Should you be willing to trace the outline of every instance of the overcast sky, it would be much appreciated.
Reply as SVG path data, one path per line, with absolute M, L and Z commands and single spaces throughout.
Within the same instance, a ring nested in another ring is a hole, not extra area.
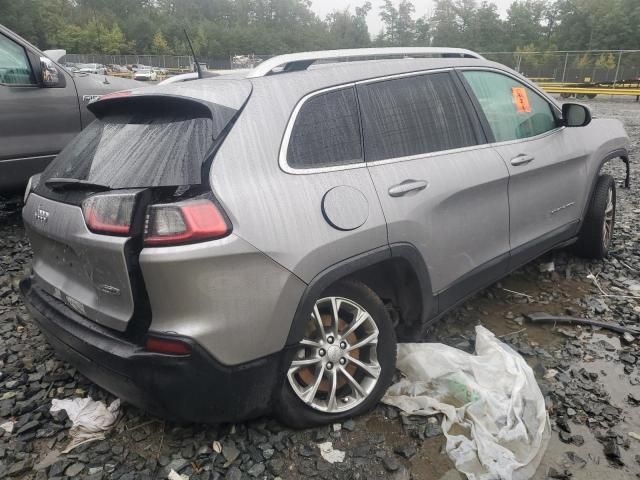
M 356 6 L 361 6 L 367 0 L 312 0 L 312 10 L 324 19 L 326 15 L 334 10 L 349 7 L 353 13 Z M 370 33 L 374 36 L 382 30 L 382 23 L 379 16 L 379 7 L 384 4 L 384 0 L 370 0 L 373 8 L 368 16 L 368 24 Z M 414 4 L 416 8 L 415 18 L 430 14 L 433 8 L 433 0 L 414 0 Z M 495 0 L 493 1 L 497 6 L 502 17 L 506 16 L 506 11 L 513 0 Z M 400 0 L 394 0 L 393 3 L 397 6 Z

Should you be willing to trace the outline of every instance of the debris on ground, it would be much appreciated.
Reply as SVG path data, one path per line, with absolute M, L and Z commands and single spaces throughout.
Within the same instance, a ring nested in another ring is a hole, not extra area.
M 325 442 L 318 444 L 318 445 L 322 458 L 331 464 L 343 462 L 345 457 L 345 452 L 333 448 L 332 442 Z
M 189 480 L 189 477 L 186 475 L 182 475 L 178 473 L 174 470 L 172 469 L 169 473 L 167 477 L 167 480 Z
M 104 434 L 113 427 L 118 418 L 120 405 L 120 400 L 116 399 L 107 407 L 103 401 L 96 401 L 89 397 L 84 398 L 64 399 L 53 399 L 50 411 L 53 415 L 64 410 L 73 424 L 69 433 L 71 440 L 62 453 L 67 453 L 80 445 L 93 441 L 105 439 Z
M 387 391 L 383 402 L 397 407 L 408 415 L 426 415 L 443 414 L 442 429 L 447 439 L 446 450 L 458 469 L 471 480 L 490 478 L 528 478 L 534 473 L 545 450 L 550 434 L 550 427 L 544 399 L 531 368 L 519 354 L 497 339 L 493 333 L 481 326 L 476 326 L 475 355 L 441 344 L 434 343 L 412 344 L 399 344 L 398 349 L 397 368 L 405 376 Z
M 621 326 L 621 325 L 581 318 L 565 316 L 552 315 L 542 312 L 526 313 L 524 315 L 531 323 L 550 323 L 559 324 L 582 325 L 602 328 L 617 333 L 624 334 L 626 339 L 631 338 L 631 342 L 633 339 L 632 334 L 640 335 L 640 329 Z

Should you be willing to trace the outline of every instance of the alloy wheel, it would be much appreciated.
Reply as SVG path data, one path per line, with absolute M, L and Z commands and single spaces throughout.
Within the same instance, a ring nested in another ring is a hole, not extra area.
M 377 358 L 378 328 L 372 317 L 363 307 L 348 299 L 340 297 L 326 297 L 317 301 L 311 314 L 305 333 L 288 371 L 287 377 L 292 389 L 303 402 L 316 410 L 327 413 L 337 413 L 349 410 L 362 403 L 373 390 L 380 376 L 381 368 Z

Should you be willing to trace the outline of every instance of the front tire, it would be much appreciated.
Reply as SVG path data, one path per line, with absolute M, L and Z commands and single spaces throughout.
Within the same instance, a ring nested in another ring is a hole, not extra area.
M 284 380 L 276 406 L 276 414 L 282 422 L 294 428 L 300 428 L 329 423 L 334 423 L 364 413 L 376 405 L 390 384 L 395 370 L 396 354 L 396 338 L 391 319 L 381 300 L 369 287 L 358 281 L 349 279 L 341 281 L 328 288 L 316 302 L 313 310 L 310 314 L 304 337 L 298 345 Z
M 575 245 L 575 250 L 578 255 L 588 258 L 596 259 L 600 259 L 604 258 L 608 255 L 611 244 L 615 224 L 616 202 L 616 188 L 614 179 L 609 175 L 600 175 L 597 181 L 583 225 L 580 232 L 578 240 Z

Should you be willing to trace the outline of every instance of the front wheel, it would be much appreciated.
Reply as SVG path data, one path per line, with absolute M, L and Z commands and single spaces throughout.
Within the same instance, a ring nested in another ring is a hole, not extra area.
M 609 175 L 601 175 L 598 178 L 579 236 L 578 240 L 575 245 L 575 250 L 578 255 L 589 258 L 598 259 L 602 259 L 608 255 L 612 240 L 615 222 L 616 204 L 616 193 L 615 180 Z
M 284 381 L 277 404 L 277 414 L 284 423 L 297 428 L 336 422 L 366 412 L 380 400 L 390 383 L 395 369 L 396 353 L 396 336 L 388 313 L 379 297 L 363 283 L 353 280 L 344 280 L 327 289 L 316 302 L 308 320 L 303 339 L 298 344 Z

